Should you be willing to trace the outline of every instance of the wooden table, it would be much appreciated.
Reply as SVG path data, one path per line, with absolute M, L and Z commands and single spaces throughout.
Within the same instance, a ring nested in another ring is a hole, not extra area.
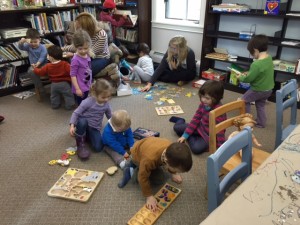
M 202 225 L 216 225 L 214 224 L 234 225 L 300 225 L 300 125 L 290 134 L 286 139 L 270 156 L 254 173 L 250 176 L 215 210 L 200 224 Z

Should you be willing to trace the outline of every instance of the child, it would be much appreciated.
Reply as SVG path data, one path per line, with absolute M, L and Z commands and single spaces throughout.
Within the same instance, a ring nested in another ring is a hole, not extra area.
M 80 105 L 81 101 L 87 98 L 92 81 L 91 58 L 89 54 L 90 52 L 91 39 L 89 35 L 85 30 L 79 29 L 74 33 L 72 41 L 73 41 L 73 45 L 76 49 L 76 52 L 73 57 L 71 61 L 71 72 L 70 72 L 72 83 L 72 90 L 74 94 L 77 104 Z
M 90 96 L 85 99 L 78 107 L 73 113 L 70 120 L 70 132 L 71 136 L 75 136 L 77 145 L 77 153 L 78 157 L 82 159 L 86 159 L 90 156 L 90 152 L 85 148 L 85 141 L 87 135 L 92 146 L 97 152 L 101 151 L 103 146 L 102 142 L 101 131 L 104 113 L 109 120 L 111 117 L 111 108 L 108 102 L 111 96 L 112 91 L 112 87 L 108 81 L 103 79 L 97 79 L 91 86 L 90 92 Z
M 133 134 L 131 128 L 130 129 L 131 124 L 131 120 L 129 115 L 126 110 L 118 110 L 113 113 L 111 119 L 109 119 L 107 124 L 104 129 L 102 137 L 103 139 L 103 144 L 105 145 L 104 150 L 122 170 L 125 166 L 126 159 L 130 156 L 127 152 L 133 146 L 134 142 Z
M 120 46 L 120 42 L 116 39 L 116 27 L 119 27 L 126 23 L 127 15 L 122 15 L 124 16 L 119 18 L 121 19 L 118 21 L 115 20 L 112 15 L 114 13 L 116 6 L 115 2 L 112 0 L 105 0 L 103 4 L 103 9 L 100 13 L 100 21 L 108 22 L 111 24 L 113 39 L 114 43 L 118 46 Z
M 200 104 L 194 116 L 189 124 L 185 123 L 184 119 L 174 116 L 170 118 L 170 122 L 175 122 L 174 129 L 178 136 L 182 136 L 178 140 L 181 144 L 187 140 L 192 152 L 195 154 L 199 154 L 203 152 L 208 150 L 209 144 L 209 112 L 217 107 L 221 106 L 220 100 L 223 98 L 224 90 L 223 84 L 221 82 L 212 80 L 207 80 L 201 87 L 198 93 L 200 100 Z M 217 147 L 221 146 L 225 141 L 225 130 L 217 134 Z M 218 124 L 219 123 L 227 119 L 225 114 L 216 119 Z
M 34 84 L 35 88 L 35 92 L 37 96 L 38 101 L 42 101 L 42 97 L 41 95 L 45 93 L 45 91 L 43 87 L 43 85 L 39 77 L 33 71 L 34 68 L 40 67 L 47 63 L 47 51 L 46 47 L 42 44 L 41 43 L 40 33 L 35 29 L 31 28 L 29 28 L 26 33 L 26 38 L 30 40 L 26 40 L 25 38 L 21 38 L 21 39 L 18 43 L 18 47 L 20 50 L 27 51 L 28 53 L 29 61 L 31 65 L 28 70 L 28 74 L 29 74 Z
M 137 49 L 137 51 L 139 55 L 139 59 L 136 66 L 133 67 L 133 70 L 132 75 L 129 80 L 133 80 L 135 84 L 141 84 L 141 82 L 149 82 L 154 72 L 153 62 L 151 57 L 149 55 L 150 50 L 148 45 L 145 43 L 140 43 Z
M 172 143 L 166 139 L 155 137 L 148 137 L 136 142 L 133 146 L 130 151 L 132 160 L 129 166 L 125 166 L 123 173 L 123 177 L 118 185 L 122 189 L 128 182 L 131 178 L 135 166 L 138 166 L 138 181 L 141 187 L 142 192 L 146 199 L 146 204 L 149 209 L 153 211 L 157 210 L 157 201 L 152 192 L 150 184 L 150 179 L 153 175 L 157 175 L 158 169 L 162 167 L 171 174 L 173 182 L 180 183 L 182 182 L 182 177 L 177 173 L 187 172 L 191 169 L 192 165 L 192 159 L 191 152 L 189 148 L 186 144 L 182 143 Z
M 65 103 L 65 109 L 69 110 L 73 108 L 75 104 L 74 97 L 71 90 L 70 64 L 67 62 L 62 60 L 63 58 L 63 53 L 60 47 L 53 45 L 47 48 L 48 53 L 48 57 L 47 57 L 50 62 L 41 68 L 34 68 L 34 73 L 39 76 L 44 76 L 48 75 L 51 82 L 51 103 L 52 109 L 58 109 L 61 104 L 61 95 L 63 96 Z
M 274 81 L 274 68 L 272 58 L 267 52 L 268 46 L 268 40 L 267 36 L 263 35 L 256 35 L 251 38 L 248 44 L 247 48 L 250 53 L 256 60 L 252 63 L 248 72 L 238 75 L 237 77 L 241 82 L 250 83 L 250 89 L 244 94 L 242 98 L 246 104 L 246 112 L 249 113 L 251 112 L 251 102 L 255 102 L 256 110 L 257 112 L 256 127 L 263 128 L 266 126 L 267 117 L 266 116 L 265 107 L 266 101 L 271 94 L 275 84 Z

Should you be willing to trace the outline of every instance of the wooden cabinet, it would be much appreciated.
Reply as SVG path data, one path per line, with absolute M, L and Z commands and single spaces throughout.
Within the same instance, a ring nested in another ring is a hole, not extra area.
M 244 40 L 240 38 L 240 32 L 244 31 L 248 32 L 252 31 L 256 34 L 266 34 L 269 39 L 269 43 L 268 52 L 274 59 L 288 61 L 295 63 L 300 57 L 300 44 L 296 45 L 290 45 L 285 43 L 294 42 L 300 42 L 300 31 L 299 27 L 300 17 L 300 2 L 296 0 L 289 0 L 281 1 L 279 8 L 279 15 L 264 14 L 265 4 L 266 1 L 252 1 L 240 0 L 235 2 L 250 5 L 250 11 L 242 13 L 224 12 L 213 11 L 212 5 L 217 5 L 223 3 L 227 3 L 230 1 L 214 0 L 207 0 L 205 16 L 204 33 L 203 37 L 200 72 L 210 68 L 228 71 L 227 67 L 234 63 L 248 70 L 253 60 L 250 56 L 247 47 L 248 40 Z M 206 58 L 206 54 L 214 52 L 214 48 L 226 48 L 230 54 L 238 56 L 236 62 Z M 275 70 L 274 74 L 275 84 L 274 91 L 281 87 L 281 83 L 295 77 L 300 82 L 300 77 L 293 72 L 288 71 L 281 71 Z M 229 75 L 225 82 L 225 88 L 237 92 L 244 93 L 245 89 L 229 83 Z M 269 99 L 275 101 L 274 94 Z

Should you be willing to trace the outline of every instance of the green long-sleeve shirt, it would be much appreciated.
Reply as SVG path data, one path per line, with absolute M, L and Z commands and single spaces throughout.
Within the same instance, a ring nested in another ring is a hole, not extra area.
M 273 89 L 275 84 L 274 81 L 274 68 L 271 56 L 266 57 L 266 58 L 254 61 L 251 65 L 249 70 L 247 76 L 241 76 L 239 79 L 241 82 L 250 83 L 250 88 L 254 91 L 266 91 L 271 90 Z

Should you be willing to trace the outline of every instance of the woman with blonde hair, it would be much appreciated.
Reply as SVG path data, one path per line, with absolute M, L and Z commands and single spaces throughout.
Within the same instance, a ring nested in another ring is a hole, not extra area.
M 148 83 L 141 91 L 149 91 L 154 83 L 158 80 L 169 83 L 176 83 L 180 86 L 186 82 L 190 81 L 194 79 L 196 75 L 196 66 L 195 55 L 193 50 L 187 46 L 187 40 L 182 36 L 174 36 L 169 42 L 168 50 L 165 54 L 160 64 L 154 73 L 151 79 Z
M 75 30 L 78 29 L 82 29 L 86 31 L 89 35 L 91 39 L 91 49 L 93 53 L 92 58 L 93 58 L 91 62 L 92 72 L 93 77 L 95 75 L 107 66 L 110 62 L 110 55 L 108 47 L 108 38 L 106 32 L 102 29 L 97 26 L 97 22 L 93 15 L 89 13 L 83 12 L 78 15 L 75 19 Z M 67 45 L 63 47 L 63 51 L 71 52 L 74 53 L 76 52 L 76 48 L 72 45 Z M 68 54 L 69 56 L 73 56 L 72 54 Z

